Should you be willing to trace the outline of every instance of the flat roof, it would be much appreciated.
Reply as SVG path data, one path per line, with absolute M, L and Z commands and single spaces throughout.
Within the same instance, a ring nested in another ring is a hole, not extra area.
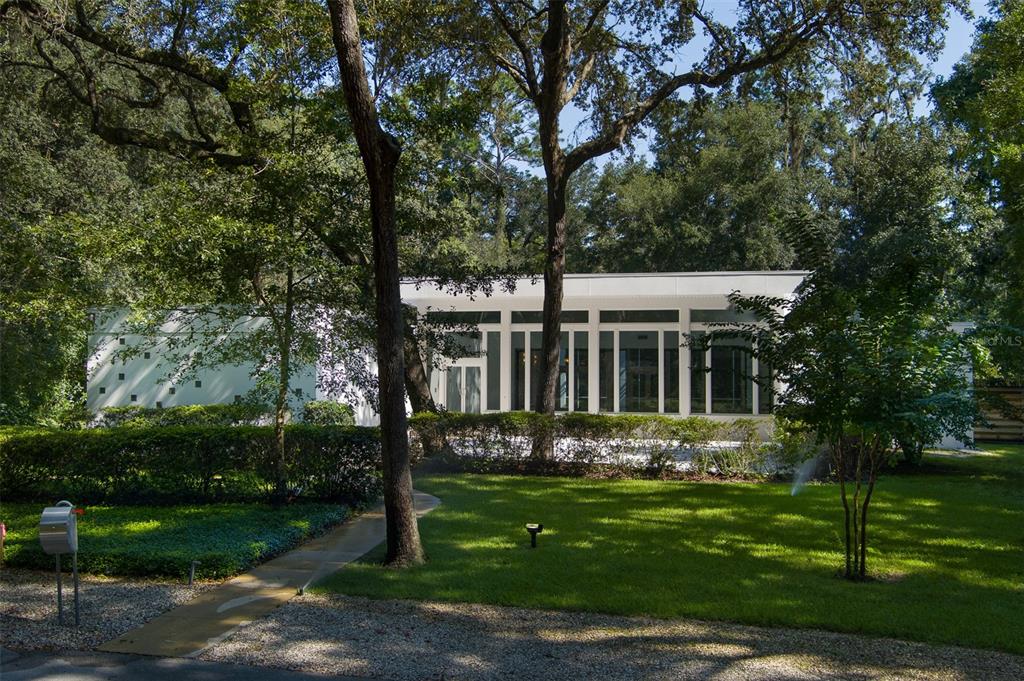
M 735 291 L 748 295 L 790 295 L 809 272 L 802 271 L 730 271 L 663 273 L 580 273 L 565 275 L 564 294 L 565 298 L 632 298 L 726 296 Z M 402 298 L 412 302 L 444 302 L 476 307 L 488 299 L 529 298 L 543 297 L 543 275 L 514 278 L 515 288 L 511 294 L 501 286 L 502 280 L 495 280 L 490 294 L 480 291 L 465 293 L 452 293 L 432 279 L 409 279 L 402 282 Z

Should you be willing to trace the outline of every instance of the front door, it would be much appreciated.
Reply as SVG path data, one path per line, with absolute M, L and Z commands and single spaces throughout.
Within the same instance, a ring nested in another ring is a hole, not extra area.
M 458 412 L 481 413 L 482 377 L 483 362 L 478 359 L 461 359 L 442 373 L 439 389 L 439 393 L 444 396 L 444 406 L 449 411 Z

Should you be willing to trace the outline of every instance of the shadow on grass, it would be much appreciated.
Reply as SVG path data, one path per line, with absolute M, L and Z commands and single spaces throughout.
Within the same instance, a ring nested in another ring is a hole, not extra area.
M 1018 486 L 986 483 L 967 476 L 886 476 L 879 484 L 872 507 L 868 564 L 877 581 L 855 585 L 836 577 L 842 562 L 842 510 L 835 485 L 811 484 L 795 497 L 785 484 L 612 481 L 504 476 L 447 475 L 421 478 L 416 485 L 442 499 L 443 505 L 420 523 L 430 561 L 425 566 L 400 572 L 376 568 L 377 554 L 336 574 L 322 588 L 347 594 L 389 598 L 433 599 L 662 617 L 680 616 L 857 632 L 1024 652 L 1024 532 L 1024 498 Z M 530 550 L 525 522 L 544 522 L 537 550 Z

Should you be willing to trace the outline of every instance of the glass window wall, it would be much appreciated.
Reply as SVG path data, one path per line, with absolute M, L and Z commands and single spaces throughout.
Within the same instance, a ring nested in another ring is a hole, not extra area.
M 753 410 L 752 353 L 749 339 L 718 339 L 711 346 L 711 397 L 713 413 L 732 414 L 750 414 Z
M 658 331 L 620 331 L 619 336 L 619 410 L 623 412 L 658 412 L 659 374 L 659 362 Z

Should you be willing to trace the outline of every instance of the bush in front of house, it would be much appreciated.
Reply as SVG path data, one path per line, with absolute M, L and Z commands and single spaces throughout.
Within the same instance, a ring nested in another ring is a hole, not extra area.
M 70 431 L 49 430 L 9 431 L 0 440 L 0 485 L 6 499 L 72 499 L 79 503 L 167 503 L 259 500 L 268 497 L 274 489 L 273 456 L 274 428 L 259 426 L 178 426 L 105 428 Z M 381 494 L 379 432 L 374 428 L 296 425 L 286 427 L 288 485 L 296 496 L 332 500 L 360 506 Z
M 135 427 L 139 428 L 185 426 L 223 426 L 262 425 L 272 421 L 272 410 L 266 405 L 245 402 L 228 404 L 188 405 L 165 407 L 151 407 L 133 406 L 109 407 L 101 410 L 92 425 L 96 427 Z
M 699 474 L 733 477 L 760 477 L 774 471 L 771 447 L 762 442 L 757 420 L 718 421 L 702 417 L 674 418 L 662 415 L 616 415 L 575 412 L 551 416 L 530 412 L 516 412 L 475 414 L 442 412 L 415 414 L 409 421 L 415 435 L 414 444 L 429 437 L 444 437 L 450 445 L 445 457 L 462 468 L 478 472 L 526 472 L 579 474 L 599 472 L 660 477 L 681 473 L 680 462 L 687 462 L 686 470 Z M 533 459 L 530 444 L 541 434 L 552 434 L 555 444 L 555 458 L 549 461 Z
M 355 417 L 353 408 L 349 405 L 337 402 L 325 400 L 314 400 L 305 403 L 303 407 L 301 421 L 310 425 L 319 425 L 350 426 L 355 425 Z

